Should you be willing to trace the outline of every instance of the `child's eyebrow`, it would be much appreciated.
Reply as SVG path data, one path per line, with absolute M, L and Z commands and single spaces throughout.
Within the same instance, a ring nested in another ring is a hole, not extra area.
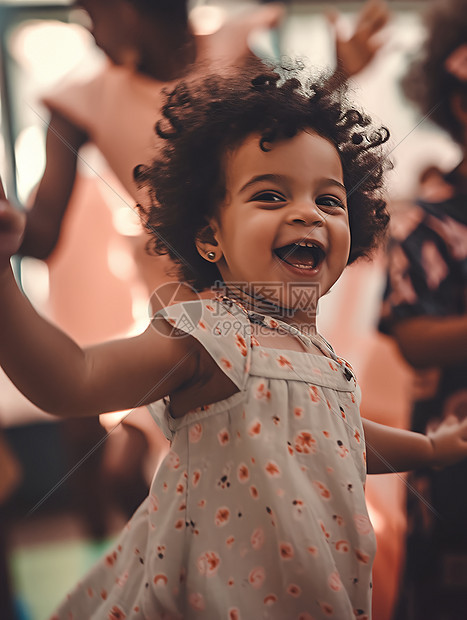
M 337 186 L 345 192 L 347 192 L 346 187 L 340 182 L 335 179 L 331 178 L 326 178 L 322 180 L 322 184 L 325 185 L 329 185 L 329 184 Z
M 279 182 L 285 180 L 281 175 L 271 174 L 263 174 L 261 175 L 257 175 L 253 177 L 246 183 L 241 187 L 240 192 L 244 191 L 253 185 L 259 182 L 265 181 L 274 182 Z M 340 182 L 335 179 L 331 178 L 325 178 L 321 180 L 321 185 L 334 185 L 346 192 L 346 187 Z
M 246 183 L 241 187 L 240 192 L 243 192 L 251 186 L 259 182 L 264 181 L 275 182 L 279 182 L 284 179 L 281 175 L 271 174 L 263 174 L 261 175 L 257 175 L 253 177 Z

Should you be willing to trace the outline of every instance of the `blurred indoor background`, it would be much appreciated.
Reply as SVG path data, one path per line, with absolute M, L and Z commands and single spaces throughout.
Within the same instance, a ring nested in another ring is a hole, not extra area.
M 101 508 L 92 498 L 92 473 L 76 484 L 86 453 L 79 453 L 69 442 L 69 432 L 63 432 L 63 423 L 35 409 L 0 375 L 0 425 L 20 467 L 12 493 L 0 508 L 0 527 L 5 528 L 7 567 L 19 620 L 44 620 L 68 590 L 108 545 L 125 520 L 120 512 L 111 513 L 105 528 L 99 526 Z M 45 314 L 50 313 L 52 272 L 67 288 L 62 326 L 83 343 L 123 330 L 130 317 L 136 330 L 149 319 L 146 296 L 134 289 L 130 298 L 126 293 L 134 270 L 120 238 L 133 236 L 138 229 L 132 205 L 95 148 L 86 146 L 81 152 L 78 171 L 79 187 L 72 197 L 86 206 L 69 216 L 74 235 L 61 244 L 59 255 L 49 262 L 28 258 L 14 264 L 27 297 Z M 85 27 L 85 15 L 66 3 L 29 1 L 0 2 L 1 87 L 0 168 L 9 197 L 25 205 L 43 173 L 48 113 L 40 97 L 62 83 L 70 71 L 83 77 L 97 71 L 104 59 Z M 396 209 L 415 193 L 420 171 L 431 164 L 448 171 L 460 156 L 452 141 L 426 120 L 403 98 L 398 82 L 423 35 L 420 18 L 424 1 L 388 1 L 393 17 L 384 34 L 388 41 L 373 63 L 351 82 L 352 96 L 391 132 L 390 148 L 395 167 L 388 177 L 388 191 Z M 381 341 L 375 332 L 384 273 L 378 261 L 351 267 L 328 297 L 320 304 L 318 325 L 339 353 L 351 361 L 363 386 L 363 415 L 398 426 L 407 425 L 407 384 L 409 371 L 386 342 Z M 300 56 L 320 69 L 335 66 L 334 45 L 323 11 L 334 5 L 350 25 L 362 2 L 317 2 L 303 0 L 287 2 L 287 18 L 276 32 L 252 32 L 251 47 L 263 55 Z M 403 476 L 374 476 L 368 483 L 369 510 L 377 533 L 381 536 L 375 570 L 375 620 L 389 620 L 397 583 L 404 529 Z M 192 19 L 200 33 L 215 30 L 228 16 L 252 6 L 254 2 L 215 0 L 192 2 Z M 120 235 L 102 243 L 110 227 Z M 101 261 L 102 280 L 96 279 L 96 260 Z M 118 309 L 113 300 L 121 293 Z M 92 502 L 91 510 L 81 507 Z

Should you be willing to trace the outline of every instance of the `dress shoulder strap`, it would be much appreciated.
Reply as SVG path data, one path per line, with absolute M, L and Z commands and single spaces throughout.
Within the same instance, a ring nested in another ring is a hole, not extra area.
M 228 308 L 217 300 L 208 300 L 201 299 L 174 304 L 164 308 L 156 313 L 155 317 L 161 317 L 182 334 L 196 338 L 220 368 L 233 382 L 240 390 L 244 390 L 251 363 L 251 332 L 248 319 L 235 308 Z

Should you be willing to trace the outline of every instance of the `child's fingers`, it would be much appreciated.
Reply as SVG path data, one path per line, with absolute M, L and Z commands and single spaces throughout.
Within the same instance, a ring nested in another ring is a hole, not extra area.
M 454 414 L 450 414 L 444 418 L 442 424 L 446 426 L 452 426 L 458 424 L 459 424 L 459 419 Z
M 435 419 L 429 422 L 426 428 L 427 434 L 433 433 L 438 430 L 442 432 L 443 430 L 460 424 L 459 420 L 454 414 L 450 414 L 442 419 Z

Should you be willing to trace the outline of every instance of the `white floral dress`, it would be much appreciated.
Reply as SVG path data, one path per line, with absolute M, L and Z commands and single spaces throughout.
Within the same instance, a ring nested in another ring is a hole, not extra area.
M 258 323 L 258 316 L 231 308 L 222 301 L 177 303 L 161 312 L 168 322 L 197 339 L 239 389 L 233 396 L 174 419 L 160 402 L 149 407 L 171 441 L 171 449 L 154 477 L 149 495 L 128 524 L 112 551 L 85 577 L 58 610 L 53 618 L 67 620 L 177 619 L 242 620 L 273 619 L 277 620 L 364 619 L 371 618 L 371 568 L 375 551 L 375 538 L 364 501 L 365 453 L 362 425 L 358 410 L 359 392 L 352 372 L 343 360 L 318 354 L 315 347 L 302 352 L 261 347 L 251 333 L 249 317 Z M 279 324 L 268 319 L 272 328 Z

